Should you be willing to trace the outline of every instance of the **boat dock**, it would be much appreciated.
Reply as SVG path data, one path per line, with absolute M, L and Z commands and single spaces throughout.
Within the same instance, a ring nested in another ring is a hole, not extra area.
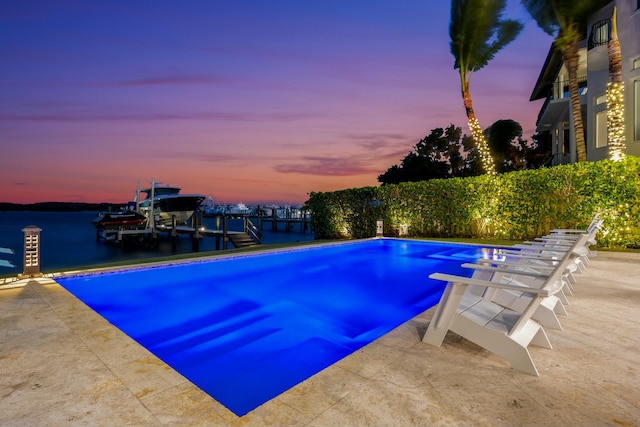
M 175 252 L 177 245 L 177 238 L 181 235 L 188 235 L 191 239 L 192 249 L 197 252 L 200 246 L 200 239 L 212 237 L 216 239 L 215 250 L 229 249 L 229 241 L 236 248 L 251 246 L 262 243 L 262 231 L 265 224 L 271 224 L 270 231 L 279 231 L 279 224 L 284 224 L 284 232 L 291 232 L 298 228 L 301 233 L 306 233 L 310 228 L 310 218 L 287 214 L 285 217 L 280 217 L 275 214 L 268 216 L 257 214 L 222 214 L 207 216 L 215 218 L 215 228 L 208 228 L 203 225 L 203 213 L 201 211 L 191 217 L 189 224 L 177 224 L 174 217 L 171 225 L 147 225 L 143 227 L 125 226 L 97 230 L 96 239 L 121 244 L 147 244 L 157 248 L 159 238 L 164 235 L 172 239 L 172 247 Z M 229 230 L 228 220 L 243 220 L 243 231 Z
M 271 215 L 263 215 L 258 206 L 257 214 L 249 215 L 249 218 L 257 223 L 261 231 L 265 223 L 271 223 L 271 231 L 278 231 L 278 224 L 284 224 L 285 232 L 293 231 L 297 226 L 300 233 L 305 233 L 310 230 L 310 216 L 298 210 L 293 211 L 288 209 L 284 211 L 284 216 L 279 216 L 276 210 L 273 210 Z

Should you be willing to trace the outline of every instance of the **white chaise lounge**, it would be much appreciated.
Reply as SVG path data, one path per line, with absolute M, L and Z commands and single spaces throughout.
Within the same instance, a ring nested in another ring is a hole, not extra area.
M 536 287 L 519 284 L 471 278 L 439 273 L 430 274 L 429 278 L 446 281 L 447 285 L 422 341 L 440 347 L 449 330 L 508 360 L 514 369 L 537 376 L 538 372 L 528 350 L 529 344 L 552 348 L 542 325 L 531 318 L 544 299 L 561 291 L 564 285 L 563 274 L 567 265 L 571 259 L 571 252 L 566 252 L 548 275 L 537 274 L 544 277 L 540 286 Z M 521 292 L 529 296 L 526 306 L 520 311 L 510 309 L 493 302 L 486 294 L 486 289 L 497 289 Z M 505 267 L 504 272 L 518 275 L 524 272 Z
M 546 279 L 556 268 L 561 259 L 534 255 L 525 256 L 506 256 L 504 260 L 480 259 L 477 264 L 463 264 L 464 267 L 475 269 L 473 277 L 493 281 L 536 287 L 544 286 Z M 562 274 L 563 288 L 555 294 L 544 298 L 531 317 L 545 327 L 555 329 L 562 329 L 560 322 L 557 315 L 568 315 L 564 306 L 568 303 L 564 292 L 569 285 L 570 266 L 574 264 L 582 252 L 581 248 L 587 245 L 588 235 L 583 235 L 578 239 L 574 241 L 568 252 L 568 258 L 564 260 L 567 266 Z M 524 310 L 532 297 L 528 293 L 519 291 L 500 289 L 488 289 L 483 291 L 485 298 L 489 298 L 494 302 L 509 309 L 520 312 Z

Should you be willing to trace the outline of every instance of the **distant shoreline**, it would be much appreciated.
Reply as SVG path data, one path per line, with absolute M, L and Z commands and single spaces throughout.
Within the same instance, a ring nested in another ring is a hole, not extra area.
M 92 211 L 117 211 L 127 203 L 118 204 L 108 203 L 90 203 L 68 202 L 43 202 L 28 204 L 23 204 L 0 202 L 0 211 L 30 211 L 53 212 L 69 212 Z

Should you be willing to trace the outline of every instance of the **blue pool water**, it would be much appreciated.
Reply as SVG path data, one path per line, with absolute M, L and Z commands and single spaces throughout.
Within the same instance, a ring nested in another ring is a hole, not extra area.
M 471 272 L 459 265 L 484 256 L 487 251 L 475 246 L 389 239 L 375 239 L 237 257 L 227 257 L 204 261 L 62 278 L 56 279 L 60 284 L 116 326 L 240 417 L 246 413 L 438 303 L 445 283 L 430 280 L 427 275 L 436 271 L 469 276 Z

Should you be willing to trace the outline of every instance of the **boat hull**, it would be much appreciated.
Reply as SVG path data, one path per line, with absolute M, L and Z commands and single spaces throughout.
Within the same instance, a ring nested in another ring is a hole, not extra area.
M 153 201 L 155 221 L 157 226 L 172 226 L 174 216 L 177 224 L 180 225 L 188 223 L 195 211 L 206 198 L 202 195 L 184 195 L 164 195 L 155 197 Z M 150 201 L 141 207 L 148 210 L 150 205 Z
M 123 227 L 130 228 L 135 228 L 144 226 L 148 218 L 144 214 L 132 210 L 120 212 L 107 212 L 99 214 L 95 219 L 91 221 L 97 229 L 118 229 Z

